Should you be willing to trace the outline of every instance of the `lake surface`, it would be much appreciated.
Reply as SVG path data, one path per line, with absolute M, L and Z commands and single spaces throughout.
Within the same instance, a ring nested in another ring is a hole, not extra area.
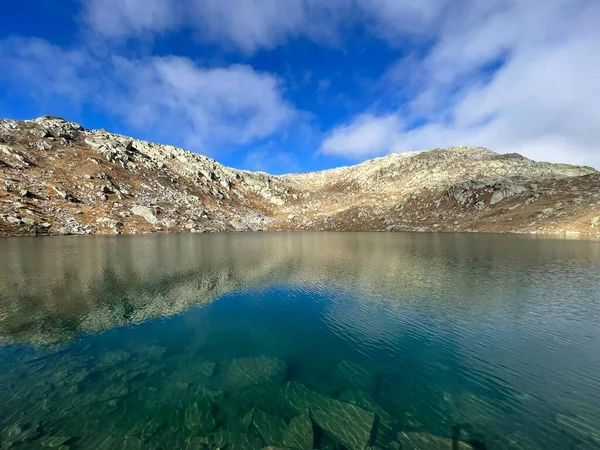
M 259 449 L 269 446 L 299 449 L 357 450 L 371 446 L 383 449 L 600 449 L 600 242 L 499 235 L 380 233 L 255 233 L 251 234 L 21 238 L 0 240 L 0 448 L 125 449 Z

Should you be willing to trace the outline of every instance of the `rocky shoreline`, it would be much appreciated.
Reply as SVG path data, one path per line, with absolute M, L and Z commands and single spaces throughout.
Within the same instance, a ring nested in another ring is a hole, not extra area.
M 522 233 L 599 236 L 600 232 L 600 175 L 594 168 L 536 162 L 516 154 L 500 155 L 484 148 L 459 147 L 385 156 L 352 166 L 318 172 L 277 176 L 228 168 L 209 158 L 167 145 L 154 144 L 101 130 L 86 130 L 81 125 L 58 118 L 48 116 L 29 121 L 0 120 L 0 236 L 87 234 L 128 234 L 162 232 L 297 231 L 386 231 Z

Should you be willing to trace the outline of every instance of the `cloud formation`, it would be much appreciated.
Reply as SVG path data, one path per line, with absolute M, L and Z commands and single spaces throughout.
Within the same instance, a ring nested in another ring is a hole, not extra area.
M 259 72 L 246 65 L 231 65 L 226 67 L 202 68 L 187 58 L 174 56 L 131 59 L 120 57 L 100 58 L 84 50 L 65 50 L 38 39 L 12 39 L 0 42 L 0 63 L 5 68 L 0 78 L 39 101 L 45 97 L 68 102 L 76 106 L 87 104 L 119 117 L 137 129 L 153 128 L 166 131 L 170 137 L 175 133 L 188 145 L 208 153 L 212 153 L 211 144 L 245 144 L 279 133 L 295 118 L 296 110 L 283 99 L 283 88 L 278 78 L 270 74 Z
M 449 13 L 436 38 L 436 42 L 423 57 L 408 56 L 398 61 L 383 78 L 383 91 L 389 95 L 399 94 L 410 101 L 382 113 L 362 113 L 331 131 L 322 144 L 321 152 L 356 160 L 387 153 L 459 145 L 482 145 L 501 152 L 518 152 L 535 159 L 586 164 L 600 167 L 600 129 L 597 125 L 600 107 L 600 30 L 595 23 L 600 14 L 600 3 L 584 0 L 569 2 L 563 0 L 519 2 L 497 0 L 482 6 L 474 3 L 465 11 Z
M 142 40 L 143 53 L 152 48 L 145 43 L 168 36 L 192 36 L 199 42 L 217 48 L 217 58 L 246 62 L 211 68 L 183 56 L 99 56 L 83 46 L 67 50 L 37 39 L 10 39 L 0 43 L 0 61 L 4 68 L 0 79 L 41 98 L 57 96 L 76 105 L 91 104 L 138 128 L 164 129 L 167 136 L 177 133 L 190 147 L 210 153 L 213 143 L 250 144 L 289 129 L 299 114 L 287 100 L 281 76 L 259 71 L 247 64 L 254 56 L 265 61 L 268 51 L 296 40 L 316 44 L 345 52 L 356 31 L 386 55 L 397 55 L 380 79 L 363 82 L 353 104 L 372 104 L 362 110 L 336 105 L 337 126 L 327 129 L 319 153 L 357 160 L 388 153 L 454 145 L 481 145 L 500 152 L 518 152 L 532 158 L 600 166 L 600 127 L 596 126 L 600 111 L 600 28 L 600 3 L 596 0 L 419 0 L 104 0 L 81 0 L 80 26 L 96 37 L 94 45 L 111 54 L 135 54 L 135 40 Z M 326 96 L 353 76 L 349 67 L 342 76 L 329 77 L 330 89 L 319 86 L 315 112 L 316 119 L 332 100 Z M 376 86 L 376 95 L 363 86 L 370 83 Z M 323 122 L 331 126 L 329 115 Z M 192 55 L 188 41 L 187 56 Z

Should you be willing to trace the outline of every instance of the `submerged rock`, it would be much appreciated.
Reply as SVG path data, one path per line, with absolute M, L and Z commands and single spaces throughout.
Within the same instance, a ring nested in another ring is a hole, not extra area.
M 353 404 L 372 412 L 376 415 L 376 429 L 375 444 L 382 446 L 386 444 L 392 437 L 394 425 L 394 421 L 391 415 L 384 409 L 366 392 L 360 390 L 352 389 L 343 391 L 340 395 L 339 400 Z
M 253 416 L 253 424 L 259 434 L 267 445 L 272 446 L 279 446 L 283 445 L 284 439 L 284 435 L 287 425 L 282 418 L 259 410 Z
M 284 434 L 283 443 L 285 447 L 303 450 L 309 450 L 313 448 L 314 438 L 313 427 L 308 412 L 304 412 L 296 417 L 292 418 Z
M 215 427 L 216 423 L 213 414 L 212 406 L 206 402 L 194 402 L 187 407 L 185 411 L 185 427 L 195 435 L 204 436 L 212 431 Z
M 283 383 L 287 369 L 286 363 L 279 359 L 262 356 L 260 357 L 252 357 L 238 358 L 225 365 L 217 381 L 223 388 L 233 390 L 266 383 Z
M 473 447 L 467 443 L 425 433 L 402 432 L 398 434 L 398 440 L 402 450 L 473 450 Z
M 309 410 L 311 417 L 317 424 L 321 428 L 330 434 L 348 448 L 352 450 L 364 449 L 368 446 L 375 421 L 374 414 L 349 403 L 342 402 L 310 390 L 301 384 L 290 382 L 282 390 L 282 396 L 296 409 L 300 412 Z
M 212 450 L 227 448 L 227 450 L 259 450 L 263 448 L 263 444 L 259 438 L 246 433 L 235 433 L 219 429 L 202 440 L 202 443 Z

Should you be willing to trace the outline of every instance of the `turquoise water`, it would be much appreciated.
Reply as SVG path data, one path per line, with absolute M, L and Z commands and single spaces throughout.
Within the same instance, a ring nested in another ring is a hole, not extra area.
M 600 242 L 497 235 L 345 233 L 246 234 L 28 238 L 0 240 L 0 448 L 125 449 L 260 449 L 264 447 L 342 449 L 600 449 Z

